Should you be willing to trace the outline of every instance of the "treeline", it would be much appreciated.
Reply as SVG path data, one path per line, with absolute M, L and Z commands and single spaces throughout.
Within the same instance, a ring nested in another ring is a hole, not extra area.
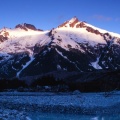
M 61 92 L 66 91 L 68 91 L 68 87 L 62 79 L 54 79 L 56 78 L 52 75 L 48 75 L 44 76 L 40 78 L 38 78 L 34 80 L 33 81 L 29 86 L 25 80 L 20 80 L 17 78 L 11 80 L 5 79 L 0 80 L 0 91 L 5 91 L 16 90 L 22 92 L 27 92 L 31 91 L 29 92 L 45 91 L 52 91 L 56 92 L 61 91 Z
M 117 70 L 113 71 L 109 71 L 105 72 L 107 71 L 95 72 L 91 72 L 81 73 L 68 78 L 67 78 L 66 82 L 69 87 L 70 90 L 72 91 L 76 90 L 80 90 L 82 92 L 107 92 L 116 90 L 120 90 L 120 70 Z
M 16 78 L 11 80 L 5 79 L 1 79 L 0 82 L 0 91 L 3 91 L 7 89 L 18 89 L 20 87 L 25 87 L 23 88 L 27 87 L 27 83 L 26 85 L 25 81 L 21 80 L 19 80 Z
M 0 80 L 0 91 L 3 91 L 11 89 L 16 90 L 22 92 L 36 92 L 40 91 L 49 92 L 62 92 L 73 91 L 78 90 L 82 92 L 103 92 L 116 90 L 120 90 L 120 71 L 115 71 L 111 72 L 100 72 L 82 73 L 75 75 L 72 76 L 65 79 L 57 79 L 52 75 L 46 75 L 42 77 L 35 79 L 29 86 L 25 80 L 20 80 L 16 78 L 11 80 L 4 79 Z
M 60 79 L 56 79 L 53 75 L 46 75 L 48 76 L 44 76 L 33 81 L 33 83 L 29 86 L 33 89 L 32 90 L 36 91 L 34 90 L 38 91 L 53 92 L 65 92 L 69 91 L 69 88 L 64 81 L 65 80 Z
M 44 76 L 33 81 L 31 85 L 31 87 L 35 87 L 39 85 L 40 86 L 54 86 L 59 85 L 63 85 L 66 83 L 61 79 L 54 79 L 56 78 L 52 75 L 46 75 L 48 76 Z
M 78 90 L 82 92 L 107 92 L 116 90 L 120 90 L 120 80 L 108 80 L 110 79 L 106 80 L 104 80 L 100 79 L 102 80 L 97 80 L 86 82 L 69 82 L 68 84 L 70 91 Z

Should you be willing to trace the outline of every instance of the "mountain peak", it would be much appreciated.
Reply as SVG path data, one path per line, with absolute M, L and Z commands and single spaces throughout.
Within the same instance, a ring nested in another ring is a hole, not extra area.
M 67 21 L 66 21 L 62 24 L 58 26 L 59 28 L 62 27 L 73 27 L 71 28 L 76 27 L 77 27 L 77 24 L 80 23 L 81 23 L 77 17 L 75 15 L 74 17 Z
M 71 19 L 65 22 L 59 26 L 57 27 L 60 28 L 64 27 L 65 29 L 65 27 L 68 28 L 74 28 L 78 29 L 79 28 L 83 28 L 88 32 L 96 34 L 102 36 L 103 31 L 98 28 L 93 26 L 89 24 L 84 21 L 79 21 L 79 20 L 76 16 Z M 100 30 L 100 31 L 99 32 L 99 30 Z
M 26 23 L 22 23 L 24 24 L 19 24 L 14 27 L 16 28 L 25 29 L 23 30 L 28 31 L 28 29 L 30 29 L 36 31 L 43 31 L 41 30 L 36 28 L 34 25 Z
M 76 21 L 79 22 L 78 18 L 75 16 L 69 20 L 69 23 L 72 23 Z

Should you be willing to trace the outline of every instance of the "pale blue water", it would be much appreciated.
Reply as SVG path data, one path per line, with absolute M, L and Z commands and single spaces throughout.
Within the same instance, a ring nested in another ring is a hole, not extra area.
M 31 113 L 29 117 L 32 119 L 30 120 L 120 120 L 120 114 L 112 115 L 80 115 L 76 114 L 78 115 L 74 114 L 66 114 L 52 113 L 45 113 L 37 112 L 35 113 Z

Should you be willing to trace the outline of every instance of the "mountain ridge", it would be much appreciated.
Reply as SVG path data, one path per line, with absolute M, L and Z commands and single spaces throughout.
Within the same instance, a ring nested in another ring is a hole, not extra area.
M 17 77 L 19 78 L 29 76 L 35 76 L 45 74 L 56 71 L 79 72 L 93 71 L 104 70 L 113 70 L 120 69 L 120 36 L 119 34 L 100 29 L 85 22 L 79 21 L 77 17 L 75 17 L 65 22 L 57 27 L 52 29 L 48 31 L 45 31 L 38 29 L 33 25 L 25 23 L 16 25 L 14 29 L 3 28 L 0 32 L 0 78 L 10 78 Z

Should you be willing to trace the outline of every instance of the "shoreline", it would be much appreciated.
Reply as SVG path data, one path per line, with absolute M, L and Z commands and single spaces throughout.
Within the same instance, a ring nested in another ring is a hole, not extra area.
M 108 97 L 106 97 L 101 93 L 61 93 L 21 93 L 17 92 L 11 93 L 6 92 L 2 93 L 0 93 L 0 108 L 9 109 L 14 109 L 22 111 L 27 111 L 34 112 L 32 111 L 49 112 L 65 113 L 84 114 L 115 114 L 120 113 L 120 91 L 116 91 Z

